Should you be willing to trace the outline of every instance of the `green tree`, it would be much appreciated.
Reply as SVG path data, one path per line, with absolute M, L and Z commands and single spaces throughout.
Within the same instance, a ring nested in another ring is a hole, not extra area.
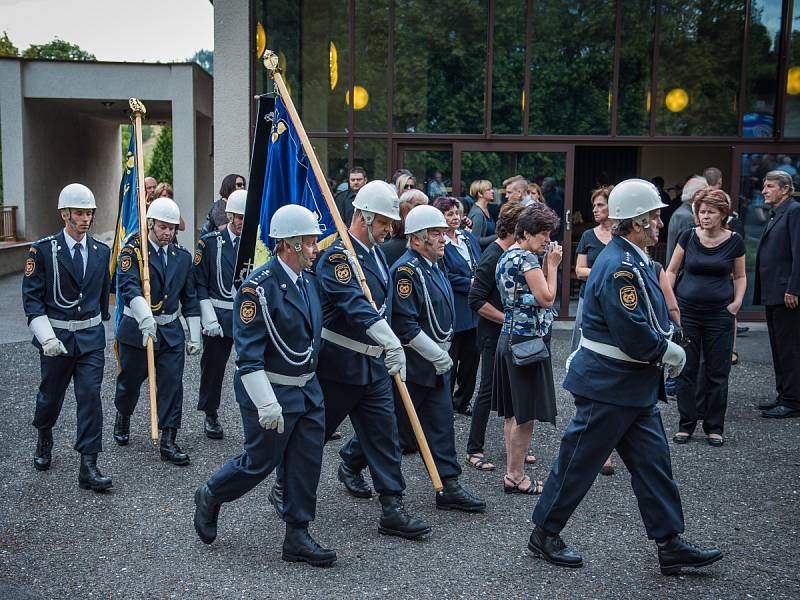
M 19 56 L 19 52 L 17 47 L 12 43 L 7 34 L 7 32 L 3 31 L 3 35 L 0 38 L 0 56 L 10 56 L 14 57 Z
M 153 177 L 159 182 L 167 182 L 172 183 L 173 179 L 173 141 L 172 128 L 169 126 L 163 126 L 158 136 L 150 163 L 146 169 L 146 176 Z
M 213 50 L 201 49 L 196 52 L 192 57 L 188 59 L 188 62 L 193 62 L 199 65 L 209 74 L 213 75 L 213 67 L 214 55 Z
M 72 60 L 75 61 L 96 61 L 96 56 L 83 50 L 79 46 L 57 38 L 48 43 L 40 45 L 33 44 L 23 52 L 23 58 L 40 59 Z

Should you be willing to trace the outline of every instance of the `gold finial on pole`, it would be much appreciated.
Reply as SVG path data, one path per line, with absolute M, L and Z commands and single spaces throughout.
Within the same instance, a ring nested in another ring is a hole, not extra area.
M 279 63 L 279 56 L 274 52 L 268 49 L 263 53 L 263 63 L 265 67 L 270 73 L 272 75 L 277 71 L 279 71 L 278 67 Z
M 137 98 L 129 98 L 129 107 L 133 113 L 140 113 L 143 117 L 146 113 L 146 108 L 144 104 Z

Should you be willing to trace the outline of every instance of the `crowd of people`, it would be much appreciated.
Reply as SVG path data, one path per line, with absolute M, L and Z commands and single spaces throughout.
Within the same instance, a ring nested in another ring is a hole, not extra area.
M 745 247 L 717 168 L 688 179 L 682 190 L 683 205 L 670 216 L 665 265 L 652 260 L 667 205 L 660 188 L 638 178 L 594 189 L 590 198 L 595 224 L 579 240 L 574 272 L 581 286 L 564 387 L 575 396 L 576 414 L 567 427 L 548 479 L 532 480 L 525 468 L 538 460 L 532 450 L 535 421 L 556 425 L 556 394 L 550 350 L 561 263 L 559 196 L 550 180 L 545 191 L 518 174 L 504 181 L 504 197 L 497 212 L 492 181 L 476 180 L 470 185 L 471 204 L 448 194 L 439 172 L 423 193 L 411 172 L 399 170 L 389 182 L 368 180 L 365 170 L 355 166 L 334 202 L 349 228 L 348 236 L 320 250 L 317 216 L 297 204 L 277 210 L 268 233 L 275 242 L 274 256 L 234 290 L 232 283 L 246 203 L 246 178 L 232 173 L 224 178 L 193 253 L 174 241 L 183 223 L 169 185 L 146 180 L 148 232 L 129 238 L 117 258 L 116 281 L 121 312 L 116 338 L 118 361 L 113 438 L 120 447 L 130 442 L 130 420 L 149 370 L 146 348 L 152 343 L 156 377 L 161 460 L 180 466 L 191 462 L 176 440 L 182 423 L 184 354 L 201 355 L 200 410 L 208 439 L 225 437 L 218 414 L 227 362 L 235 349 L 234 393 L 242 415 L 244 451 L 229 460 L 195 491 L 195 529 L 204 543 L 215 541 L 220 510 L 277 472 L 269 500 L 287 525 L 282 558 L 326 567 L 336 561 L 336 552 L 317 543 L 307 529 L 314 518 L 323 447 L 348 416 L 355 434 L 341 446 L 337 477 L 353 497 L 370 498 L 374 492 L 364 475 L 368 467 L 380 504 L 379 533 L 413 539 L 430 534 L 432 526 L 405 510 L 402 454 L 429 454 L 443 485 L 434 498 L 436 508 L 474 513 L 486 511 L 486 502 L 460 485 L 461 464 L 488 474 L 501 462 L 486 455 L 488 422 L 492 412 L 503 418 L 504 492 L 539 496 L 528 546 L 534 554 L 559 566 L 582 566 L 582 556 L 568 548 L 559 534 L 598 473 L 613 475 L 615 449 L 630 472 L 649 538 L 656 540 L 661 570 L 667 574 L 710 564 L 723 556 L 717 548 L 702 549 L 682 540 L 683 516 L 656 401 L 675 392 L 681 417 L 672 441 L 685 445 L 701 422 L 709 446 L 723 446 L 729 372 L 735 352 L 736 318 L 746 294 Z M 23 276 L 23 302 L 43 366 L 33 425 L 39 432 L 33 466 L 49 470 L 53 444 L 52 431 L 71 380 L 78 405 L 79 486 L 101 492 L 113 486 L 97 465 L 103 422 L 100 394 L 106 345 L 101 321 L 109 318 L 110 249 L 89 234 L 96 203 L 88 187 L 71 183 L 57 199 L 65 229 L 32 245 Z M 793 180 L 784 170 L 765 174 L 763 197 L 773 210 L 756 259 L 755 302 L 765 302 L 777 383 L 777 399 L 761 407 L 770 418 L 800 416 L 797 364 L 799 329 L 797 305 L 800 288 L 800 206 L 793 198 Z M 462 460 L 456 447 L 454 413 L 472 417 Z M 150 299 L 145 301 L 142 267 L 145 252 L 150 266 Z M 369 292 L 358 280 L 362 270 Z

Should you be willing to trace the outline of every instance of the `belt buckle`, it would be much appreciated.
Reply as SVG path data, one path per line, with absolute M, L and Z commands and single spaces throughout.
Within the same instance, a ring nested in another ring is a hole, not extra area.
M 77 328 L 78 322 L 73 320 L 69 320 L 71 321 L 68 321 L 68 331 L 73 333 L 77 331 L 78 330 Z

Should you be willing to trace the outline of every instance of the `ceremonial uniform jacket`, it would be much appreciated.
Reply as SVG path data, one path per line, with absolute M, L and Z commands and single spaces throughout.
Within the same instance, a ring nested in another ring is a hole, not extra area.
M 146 243 L 149 251 L 149 264 L 151 299 L 151 308 L 154 316 L 168 316 L 180 311 L 185 318 L 199 316 L 200 314 L 192 269 L 192 256 L 187 249 L 174 243 L 168 244 L 165 248 L 167 259 L 167 270 L 163 272 L 160 257 L 148 239 Z M 123 302 L 127 308 L 135 296 L 143 296 L 139 266 L 140 236 L 135 234 L 122 249 L 117 262 L 117 282 L 119 290 L 118 302 Z M 161 343 L 173 348 L 185 343 L 185 335 L 181 321 L 177 318 L 170 323 L 157 326 L 158 335 L 154 345 L 157 349 Z M 138 347 L 142 347 L 142 336 L 135 318 L 123 314 L 118 328 L 117 337 L 119 342 Z
M 230 232 L 227 227 L 221 231 L 216 230 L 205 235 L 198 241 L 194 256 L 194 274 L 198 301 L 208 299 L 212 300 L 217 318 L 226 337 L 232 337 L 232 313 L 233 299 L 232 286 L 237 258 Z M 218 303 L 226 303 L 231 307 L 227 309 L 221 307 Z
M 589 340 L 615 346 L 631 358 L 641 362 L 632 362 L 606 357 L 581 346 L 572 360 L 563 387 L 576 395 L 615 405 L 644 407 L 656 404 L 661 383 L 660 360 L 666 350 L 668 340 L 651 325 L 645 293 L 649 297 L 655 317 L 664 332 L 670 328 L 667 306 L 654 270 L 627 241 L 615 236 L 600 254 L 593 266 L 585 290 L 582 323 L 582 335 Z M 636 271 L 642 276 L 643 290 Z
M 317 259 L 316 268 L 320 289 L 324 327 L 333 332 L 364 344 L 373 346 L 377 343 L 366 334 L 366 330 L 384 316 L 389 320 L 392 309 L 392 288 L 388 280 L 384 280 L 374 255 L 365 253 L 363 248 L 351 235 L 351 241 L 378 311 L 367 301 L 358 279 L 347 259 L 344 245 L 339 238 Z M 387 371 L 382 357 L 371 357 L 323 339 L 318 374 L 325 379 L 355 385 L 364 385 L 387 378 Z M 387 276 L 389 275 L 389 268 L 382 250 L 375 245 L 376 253 Z
M 73 269 L 73 263 L 63 231 L 33 243 L 26 262 L 22 286 L 24 310 L 29 322 L 34 318 L 45 315 L 52 319 L 64 321 L 77 321 L 90 319 L 98 315 L 104 320 L 109 320 L 109 300 L 110 278 L 109 268 L 110 250 L 108 246 L 86 234 L 81 243 L 86 245 L 88 256 L 82 281 L 78 284 L 78 278 Z M 105 330 L 100 322 L 95 326 L 73 332 L 66 329 L 54 328 L 55 335 L 61 340 L 70 356 L 75 356 L 105 347 Z M 42 347 L 35 337 L 32 342 L 36 348 Z
M 314 274 L 308 271 L 302 271 L 309 303 L 308 307 L 295 282 L 291 280 L 275 256 L 269 262 L 250 274 L 242 284 L 235 296 L 233 316 L 233 336 L 236 353 L 237 376 L 261 370 L 282 375 L 295 376 L 313 373 L 317 367 L 321 336 L 322 322 L 318 288 Z M 317 406 L 322 404 L 322 394 L 317 378 L 313 377 L 302 387 L 272 384 L 284 412 L 305 412 L 305 398 Z M 246 401 L 237 394 L 240 403 Z
M 451 287 L 443 273 L 441 278 L 436 275 L 426 259 L 413 250 L 408 250 L 395 264 L 392 269 L 392 277 L 395 293 L 392 315 L 392 328 L 405 346 L 422 331 L 444 349 L 449 348 L 455 321 L 454 299 Z M 411 348 L 406 346 L 405 350 L 407 361 L 407 380 L 426 387 L 436 387 L 442 384 L 442 378 L 436 375 L 434 366 Z M 425 298 L 426 288 L 428 293 L 432 315 L 428 311 L 428 303 Z M 431 322 L 431 316 L 435 317 L 437 324 Z
M 468 232 L 458 230 L 456 235 L 461 237 L 461 243 L 465 244 L 472 260 L 472 266 L 466 261 L 454 244 L 446 242 L 443 260 L 446 268 L 447 278 L 451 285 L 454 297 L 455 319 L 455 331 L 459 332 L 477 328 L 478 316 L 469 306 L 468 297 L 475 271 L 480 260 L 481 254 L 480 247 L 476 239 Z

